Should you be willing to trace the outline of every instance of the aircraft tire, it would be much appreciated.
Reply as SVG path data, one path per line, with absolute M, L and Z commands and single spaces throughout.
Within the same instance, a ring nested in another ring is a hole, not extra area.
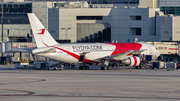
M 82 70 L 83 69 L 82 66 L 79 66 L 79 70 Z
M 89 66 L 85 66 L 85 70 L 89 70 Z
M 102 70 L 107 70 L 107 67 L 102 66 L 101 69 Z
M 135 69 L 139 69 L 138 66 L 135 66 Z
M 109 66 L 108 65 L 107 70 L 111 70 L 111 67 Z
M 102 65 L 101 70 L 104 70 L 104 67 Z
M 82 70 L 86 70 L 86 66 L 82 66 Z
M 87 66 L 83 66 L 83 70 L 87 70 Z

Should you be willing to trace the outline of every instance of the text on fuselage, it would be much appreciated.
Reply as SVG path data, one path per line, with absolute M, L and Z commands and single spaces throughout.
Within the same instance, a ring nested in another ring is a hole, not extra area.
M 103 50 L 103 49 L 101 45 L 91 45 L 89 46 L 72 46 L 73 50 L 76 51 L 83 51 L 96 50 Z

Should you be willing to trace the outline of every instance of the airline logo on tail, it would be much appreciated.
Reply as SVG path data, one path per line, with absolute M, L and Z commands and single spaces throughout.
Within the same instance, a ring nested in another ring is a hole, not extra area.
M 43 29 L 38 30 L 42 32 L 38 33 L 37 34 L 43 35 L 45 31 L 45 28 Z

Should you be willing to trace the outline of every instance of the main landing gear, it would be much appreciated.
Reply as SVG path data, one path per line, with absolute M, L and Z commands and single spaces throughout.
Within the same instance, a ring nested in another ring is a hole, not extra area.
M 101 70 L 111 70 L 111 67 L 109 66 L 103 66 L 102 65 Z
M 79 70 L 89 70 L 89 66 L 79 66 Z
M 101 70 L 111 70 L 111 67 L 109 65 L 109 61 L 107 60 L 104 62 L 105 66 L 103 66 L 102 65 Z

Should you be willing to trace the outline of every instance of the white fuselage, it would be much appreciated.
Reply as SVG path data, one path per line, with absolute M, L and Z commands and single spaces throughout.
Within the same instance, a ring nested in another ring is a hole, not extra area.
M 84 57 L 85 55 L 83 62 L 81 63 L 92 63 L 101 62 L 101 59 L 107 58 L 111 59 L 109 58 L 113 55 L 120 54 L 127 52 L 131 50 L 145 50 L 141 53 L 147 55 L 151 55 L 155 58 L 154 59 L 158 57 L 160 54 L 160 53 L 153 45 L 145 43 L 89 43 L 85 44 L 61 44 L 53 46 L 50 46 L 42 48 L 38 48 L 32 51 L 33 53 L 34 54 L 50 58 L 56 60 L 64 62 L 73 63 L 78 63 L 79 61 L 80 56 L 85 53 Z M 50 50 L 48 49 L 54 49 L 54 51 L 46 52 L 46 50 Z M 122 57 L 120 60 L 126 59 L 128 56 L 126 57 Z

